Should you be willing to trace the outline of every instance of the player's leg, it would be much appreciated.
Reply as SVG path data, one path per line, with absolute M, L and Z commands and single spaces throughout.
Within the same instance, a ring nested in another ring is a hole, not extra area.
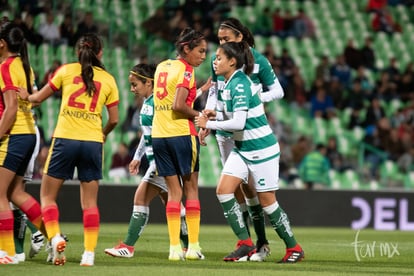
M 95 249 L 97 245 L 99 233 L 100 221 L 100 215 L 99 210 L 97 204 L 97 200 L 99 185 L 99 183 L 96 179 L 91 181 L 81 181 L 81 190 L 80 194 L 82 211 L 83 211 L 84 242 L 84 251 L 80 265 L 85 266 L 94 266 L 94 255 Z
M 156 196 L 160 194 L 161 190 L 160 188 L 149 183 L 144 181 L 139 184 L 136 190 L 134 198 L 134 204 L 128 228 L 128 231 L 126 236 L 122 242 L 113 248 L 109 248 L 105 249 L 105 253 L 112 256 L 117 257 L 124 257 L 128 258 L 133 257 L 134 253 L 134 247 L 136 243 L 141 235 L 144 229 L 147 224 L 149 217 L 149 204 Z
M 185 207 L 183 203 L 181 203 L 181 214 L 180 212 L 181 218 L 180 237 L 180 239 L 182 243 L 183 251 L 186 252 L 188 248 L 188 242 L 189 244 L 188 235 L 188 229 L 186 221 L 186 212 Z M 168 199 L 168 193 L 163 191 L 161 191 L 160 195 L 159 193 L 160 198 L 164 205 L 167 203 Z
M 26 231 L 26 227 L 27 217 L 24 213 L 11 203 L 11 209 L 13 210 L 14 222 L 14 239 L 16 255 L 18 261 L 20 262 L 24 262 L 25 260 L 24 243 Z
M 238 261 L 247 260 L 250 255 L 254 253 L 255 248 L 245 225 L 240 207 L 235 197 L 234 193 L 243 181 L 247 181 L 248 173 L 247 167 L 241 158 L 237 153 L 231 153 L 228 158 L 225 165 L 216 190 L 217 197 L 223 209 L 224 215 L 228 223 L 239 240 L 237 244 L 236 249 L 223 259 L 226 261 Z
M 42 208 L 42 214 L 45 228 L 48 235 L 48 239 L 50 243 L 50 250 L 52 261 L 55 265 L 64 265 L 66 259 L 64 255 L 64 251 L 66 247 L 66 241 L 62 236 L 60 227 L 59 222 L 59 211 L 56 200 L 60 189 L 64 181 L 64 179 L 57 178 L 44 174 L 42 180 L 40 191 L 40 196 Z
M 284 241 L 286 248 L 286 254 L 279 262 L 297 262 L 304 258 L 303 250 L 297 242 L 292 231 L 287 214 L 284 211 L 279 205 L 276 198 L 276 191 L 278 188 L 278 170 L 279 158 L 277 158 L 258 164 L 249 165 L 250 173 L 256 185 L 257 194 L 264 211 L 268 217 L 273 228 L 281 239 Z M 257 184 L 261 178 L 261 185 Z
M 257 237 L 256 246 L 256 252 L 248 259 L 251 261 L 264 261 L 269 254 L 270 256 L 270 250 L 269 243 L 266 236 L 265 227 L 265 220 L 264 213 L 256 192 L 254 185 L 254 181 L 250 175 L 249 176 L 248 184 L 245 183 L 241 185 L 244 194 L 246 199 L 246 203 L 248 208 L 250 217 Z
M 168 194 L 168 200 L 166 206 L 166 213 L 168 230 L 169 234 L 170 248 L 169 260 L 173 260 L 175 261 L 179 260 L 183 260 L 182 247 L 181 247 L 179 235 L 180 235 L 180 228 L 181 220 L 180 222 L 181 205 L 182 191 L 181 186 L 178 175 L 173 175 L 171 176 L 165 176 L 166 181 L 169 193 Z
M 185 256 L 187 260 L 200 260 L 204 259 L 204 255 L 201 252 L 201 248 L 199 243 L 200 223 L 200 217 L 201 211 L 199 198 L 198 193 L 198 170 L 190 174 L 182 177 L 185 196 L 186 197 L 185 210 L 185 220 L 187 224 L 188 232 L 188 248 Z
M 15 256 L 16 254 L 14 240 L 14 220 L 13 213 L 10 207 L 9 201 L 7 195 L 8 189 L 15 175 L 16 174 L 12 171 L 3 167 L 0 167 L 1 184 L 0 185 L 0 251 L 0 264 L 10 264 L 19 263 Z

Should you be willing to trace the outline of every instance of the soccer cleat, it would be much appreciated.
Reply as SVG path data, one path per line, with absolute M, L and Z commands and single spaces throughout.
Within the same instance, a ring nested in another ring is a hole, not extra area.
M 25 254 L 24 252 L 22 253 L 17 253 L 15 256 L 19 263 L 20 262 L 24 262 L 25 260 Z
M 0 264 L 18 264 L 19 262 L 15 254 L 15 256 L 10 256 L 2 254 L 0 258 Z
M 64 251 L 66 247 L 66 240 L 59 234 L 55 236 L 54 236 L 51 241 L 53 258 L 52 259 L 53 264 L 56 265 L 64 265 L 66 261 L 66 258 L 64 254 Z
M 181 249 L 179 250 L 176 248 L 172 246 L 170 246 L 169 259 L 171 261 L 181 261 L 185 260 L 184 257 L 183 253 Z
M 256 262 L 260 262 L 265 261 L 266 257 L 270 255 L 270 248 L 268 244 L 266 243 L 262 244 L 257 244 L 256 247 L 256 252 L 250 256 L 249 260 L 252 261 Z
M 225 261 L 233 261 L 238 262 L 247 261 L 252 254 L 255 253 L 256 246 L 250 246 L 243 243 L 241 242 L 243 241 L 239 241 L 237 244 L 236 250 L 235 250 L 225 257 L 222 259 Z
M 112 248 L 108 248 L 104 250 L 105 253 L 111 256 L 116 257 L 130 258 L 134 256 L 134 248 L 133 246 L 129 246 L 121 242 L 121 243 L 116 246 Z
M 185 253 L 185 259 L 188 260 L 204 260 L 205 258 L 205 257 L 201 252 L 201 248 L 199 247 L 196 249 L 189 247 Z
M 31 246 L 29 254 L 29 257 L 32 258 L 37 254 L 39 253 L 44 244 L 44 237 L 43 235 L 39 230 L 31 235 Z
M 80 264 L 80 266 L 92 266 L 94 265 L 95 253 L 90 251 L 84 251 L 83 255 L 82 253 L 82 258 Z
M 285 256 L 277 263 L 295 263 L 301 261 L 304 257 L 304 252 L 298 243 L 296 246 L 292 248 L 287 248 Z

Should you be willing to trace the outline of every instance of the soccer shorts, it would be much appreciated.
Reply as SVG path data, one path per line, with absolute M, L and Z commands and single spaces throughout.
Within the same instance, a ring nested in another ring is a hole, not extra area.
M 1 138 L 0 145 L 0 166 L 8 169 L 16 173 L 16 175 L 23 176 L 29 163 L 29 162 L 34 150 L 36 141 L 36 134 L 14 134 L 12 135 L 5 135 Z
M 38 128 L 36 125 L 36 142 L 34 150 L 29 162 L 26 170 L 24 175 L 24 179 L 27 183 L 28 182 L 32 181 L 34 170 L 35 162 L 39 152 L 40 148 L 40 133 Z
M 188 175 L 194 172 L 199 172 L 199 141 L 197 136 L 187 135 L 189 136 L 183 136 L 164 138 L 152 138 L 152 143 L 155 161 L 157 169 L 157 173 L 159 176 Z
M 102 179 L 102 152 L 103 148 L 101 142 L 75 140 L 60 138 L 53 138 L 49 151 L 44 170 L 44 173 L 50 176 L 61 179 L 73 179 L 74 169 L 77 168 L 78 179 L 83 182 L 89 182 L 89 181 Z
M 216 135 L 216 139 L 218 144 L 221 160 L 223 167 L 227 159 L 235 145 L 235 143 L 232 136 L 230 136 Z
M 241 179 L 244 183 L 248 183 L 248 176 L 251 175 L 255 187 L 257 192 L 262 192 L 278 190 L 279 188 L 278 184 L 279 176 L 279 156 L 263 162 L 259 163 L 250 163 L 245 161 L 239 154 L 235 152 L 231 152 L 225 164 L 223 169 L 222 174 L 233 176 Z
M 144 181 L 150 184 L 158 187 L 162 190 L 166 192 L 168 191 L 167 185 L 165 181 L 164 177 L 163 177 L 156 175 L 156 166 L 154 161 L 152 161 L 149 166 L 144 176 L 143 175 L 142 181 Z

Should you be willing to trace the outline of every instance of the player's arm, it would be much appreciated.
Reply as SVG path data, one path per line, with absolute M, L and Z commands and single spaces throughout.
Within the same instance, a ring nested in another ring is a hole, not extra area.
M 283 89 L 278 80 L 279 79 L 275 79 L 275 83 L 269 86 L 268 87 L 269 90 L 265 91 L 260 94 L 261 101 L 264 102 L 270 102 L 270 101 L 283 98 L 284 94 L 284 93 Z
M 118 104 L 117 106 L 117 104 L 113 104 L 115 105 L 107 106 L 108 115 L 108 119 L 104 128 L 103 129 L 104 141 L 105 139 L 105 137 L 114 129 L 117 124 L 119 120 Z
M 135 152 L 133 159 L 129 164 L 129 170 L 130 174 L 135 175 L 137 174 L 139 170 L 140 162 L 142 158 L 145 153 L 145 140 L 144 135 L 141 135 L 141 138 L 138 146 Z
M 18 93 L 20 97 L 24 100 L 27 100 L 32 103 L 39 104 L 45 100 L 52 95 L 53 95 L 54 91 L 50 85 L 48 84 L 47 84 L 37 93 L 29 94 L 26 88 L 19 88 Z
M 11 129 L 16 119 L 16 117 L 18 106 L 16 91 L 12 90 L 5 90 L 2 95 L 5 107 L 2 116 L 0 120 L 0 138 Z
M 198 127 L 218 130 L 229 131 L 231 132 L 243 130 L 245 126 L 247 118 L 247 110 L 238 110 L 233 113 L 233 118 L 228 120 L 220 121 L 216 121 L 208 120 L 208 118 L 204 116 L 200 116 L 196 117 L 196 124 Z
M 189 118 L 192 118 L 199 115 L 199 112 L 196 110 L 187 105 L 186 101 L 189 93 L 188 89 L 183 87 L 178 87 L 180 88 L 177 88 L 174 100 L 172 107 L 173 111 L 178 112 L 184 115 Z

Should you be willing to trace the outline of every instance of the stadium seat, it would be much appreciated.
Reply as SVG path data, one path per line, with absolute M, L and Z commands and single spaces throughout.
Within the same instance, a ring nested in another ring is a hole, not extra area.
M 404 178 L 404 185 L 405 189 L 409 190 L 413 190 L 414 188 L 414 171 L 410 171 L 412 172 L 407 173 Z
M 348 169 L 342 173 L 341 189 L 345 189 L 358 190 L 360 187 L 360 179 L 357 173 L 353 170 Z
M 395 188 L 396 187 L 403 187 L 404 185 L 404 174 L 400 172 L 398 166 L 395 162 L 390 160 L 386 160 L 380 165 L 380 169 L 381 184 L 385 187 Z

